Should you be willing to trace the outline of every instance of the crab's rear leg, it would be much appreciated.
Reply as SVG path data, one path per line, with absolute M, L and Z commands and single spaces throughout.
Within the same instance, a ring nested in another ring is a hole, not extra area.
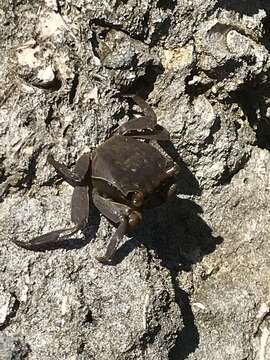
M 123 97 L 128 97 L 132 98 L 135 103 L 140 107 L 144 115 L 138 118 L 132 119 L 123 124 L 116 129 L 115 134 L 130 136 L 137 138 L 153 140 L 168 141 L 170 138 L 168 131 L 163 127 L 157 124 L 157 119 L 156 115 L 151 106 L 140 97 L 136 95 L 126 95 Z
M 144 99 L 137 95 L 133 94 L 126 94 L 122 96 L 125 98 L 132 98 L 135 103 L 139 106 L 146 117 L 153 122 L 157 123 L 157 117 L 153 109 L 152 108 Z
M 80 185 L 82 185 L 83 180 L 85 180 L 88 170 L 89 172 L 91 160 L 89 153 L 84 153 L 78 160 L 75 166 L 74 172 L 67 168 L 67 166 L 61 163 L 54 159 L 53 155 L 51 154 L 48 155 L 47 160 L 55 169 L 58 174 L 67 182 L 72 186 L 74 187 Z
M 57 245 L 58 242 L 63 240 L 69 237 L 74 234 L 81 229 L 87 224 L 89 212 L 89 185 L 82 185 L 78 186 L 75 186 L 72 197 L 71 206 L 71 219 L 75 226 L 69 228 L 65 228 L 53 231 L 34 238 L 27 242 L 24 242 L 16 239 L 12 240 L 15 244 L 26 249 L 33 250 L 43 250 L 51 247 Z M 82 184 L 86 182 L 88 173 L 90 168 L 91 162 L 90 154 L 83 154 L 77 162 L 74 170 L 74 174 L 76 174 L 76 178 L 80 179 Z M 65 165 L 60 164 L 61 169 Z M 90 184 L 90 181 L 87 183 Z
M 105 253 L 103 256 L 97 257 L 96 256 L 97 260 L 104 264 L 109 264 L 120 242 L 127 233 L 135 228 L 141 220 L 141 215 L 139 212 L 132 209 L 128 206 L 113 201 L 100 195 L 95 191 L 93 193 L 93 202 L 100 212 L 115 224 L 119 224 L 118 225 L 117 229 L 110 239 L 110 240 Z

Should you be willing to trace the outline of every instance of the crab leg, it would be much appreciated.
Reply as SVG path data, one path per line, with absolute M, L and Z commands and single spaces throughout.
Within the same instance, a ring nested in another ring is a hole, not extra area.
M 123 217 L 117 229 L 114 233 L 110 240 L 105 253 L 103 256 L 99 256 L 95 258 L 100 262 L 104 264 L 109 264 L 111 259 L 113 256 L 120 242 L 123 238 L 127 231 L 128 227 L 128 221 L 127 217 Z
M 87 173 L 90 167 L 91 158 L 89 153 L 86 153 L 81 156 L 77 162 L 75 167 L 75 171 L 73 172 L 66 167 L 67 166 L 55 160 L 52 154 L 48 154 L 47 160 L 55 169 L 58 174 L 67 182 L 72 186 L 74 187 L 80 185 L 82 185 L 82 181 L 84 180 Z
M 69 228 L 65 228 L 53 231 L 34 238 L 27 242 L 22 241 L 14 239 L 12 241 L 17 245 L 23 248 L 30 250 L 43 250 L 55 245 L 60 241 L 62 241 L 74 234 L 81 229 L 87 224 L 89 212 L 89 186 L 75 186 L 72 197 L 71 208 L 71 219 L 75 226 Z M 88 159 L 88 165 L 90 167 L 90 158 L 89 154 L 84 154 L 78 160 L 75 166 L 75 172 L 76 176 L 80 177 L 82 183 L 84 179 L 82 176 L 84 172 L 85 177 L 88 171 L 88 167 L 86 169 L 85 170 L 86 159 L 86 155 Z
M 138 118 L 132 119 L 118 127 L 115 132 L 115 134 L 130 136 L 137 138 L 155 140 L 166 141 L 170 139 L 169 134 L 167 130 L 161 126 L 157 124 L 157 118 L 155 113 L 149 104 L 148 104 L 140 97 L 136 95 L 126 95 L 123 97 L 131 97 L 137 105 L 139 105 L 144 115 L 144 116 Z
M 125 234 L 129 231 L 135 228 L 141 219 L 141 215 L 136 211 L 132 209 L 128 206 L 113 201 L 100 195 L 95 191 L 93 193 L 93 200 L 94 204 L 100 212 L 115 224 L 119 224 L 117 229 L 111 238 L 108 246 L 106 251 L 104 255 L 96 258 L 102 263 L 106 264 L 110 263 L 112 258 L 115 253 L 120 242 L 123 238 Z
M 47 249 L 51 246 L 56 244 L 59 239 L 64 240 L 65 238 L 70 236 L 77 232 L 80 228 L 77 226 L 69 228 L 56 230 L 31 239 L 29 242 L 19 241 L 21 240 L 12 239 L 12 242 L 16 244 L 17 246 L 30 250 L 43 250 Z
M 146 117 L 156 123 L 157 122 L 157 118 L 155 113 L 151 106 L 143 99 L 139 96 L 134 94 L 126 95 L 128 94 L 122 96 L 125 98 L 132 98 L 135 103 L 139 106 Z

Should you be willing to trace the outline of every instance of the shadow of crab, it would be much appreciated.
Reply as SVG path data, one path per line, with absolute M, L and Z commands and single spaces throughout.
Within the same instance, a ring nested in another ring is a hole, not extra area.
M 212 253 L 223 240 L 221 236 L 213 237 L 212 230 L 206 222 L 202 219 L 201 214 L 203 213 L 202 208 L 191 200 L 177 198 L 173 201 L 165 204 L 158 208 L 145 211 L 144 215 L 144 219 L 137 231 L 135 237 L 125 242 L 118 250 L 114 258 L 114 264 L 121 262 L 137 245 L 142 244 L 157 255 L 162 265 L 169 269 L 175 293 L 175 300 L 179 307 L 181 312 L 181 320 L 184 324 L 184 327 L 177 335 L 174 347 L 169 351 L 169 360 L 183 360 L 187 358 L 190 353 L 194 352 L 199 345 L 200 341 L 200 336 L 190 302 L 189 295 L 187 292 L 180 288 L 177 278 L 179 270 L 192 271 L 192 265 L 201 261 L 205 255 Z
M 201 218 L 202 208 L 191 200 L 177 198 L 173 201 L 166 204 L 159 208 L 148 210 L 144 212 L 144 220 L 138 228 L 134 237 L 126 241 L 118 250 L 114 257 L 114 265 L 121 262 L 134 248 L 140 244 L 146 246 L 149 250 L 153 250 L 157 257 L 161 260 L 161 264 L 171 270 L 181 270 L 190 271 L 193 264 L 201 261 L 204 256 L 215 251 L 218 244 L 222 243 L 223 239 L 212 235 L 212 230 L 205 221 Z

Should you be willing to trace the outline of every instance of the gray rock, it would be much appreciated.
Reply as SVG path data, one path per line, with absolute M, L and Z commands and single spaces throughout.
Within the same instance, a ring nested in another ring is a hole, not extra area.
M 269 334 L 269 200 L 269 102 L 269 1 L 166 1 L 84 1 L 70 2 L 47 0 L 42 3 L 14 2 L 3 0 L 0 6 L 0 182 L 0 357 L 4 359 L 78 359 L 212 360 L 266 359 L 270 357 Z M 14 238 L 26 241 L 32 237 L 70 224 L 69 206 L 72 188 L 58 179 L 54 171 L 45 161 L 50 150 L 57 159 L 72 167 L 80 154 L 93 149 L 105 139 L 108 129 L 129 120 L 131 111 L 129 102 L 115 95 L 132 91 L 146 98 L 158 115 L 159 122 L 171 132 L 173 146 L 166 149 L 179 163 L 181 170 L 178 181 L 179 194 L 175 200 L 159 208 L 146 211 L 141 225 L 131 239 L 125 238 L 119 250 L 119 262 L 114 266 L 101 266 L 94 257 L 102 254 L 113 229 L 104 218 L 93 212 L 89 228 L 50 252 L 32 252 L 16 247 L 10 240 Z
M 9 336 L 1 336 L 0 339 L 0 355 L 2 360 L 21 360 L 30 358 L 28 356 L 30 352 L 30 349 L 28 345 L 23 342 L 18 338 Z

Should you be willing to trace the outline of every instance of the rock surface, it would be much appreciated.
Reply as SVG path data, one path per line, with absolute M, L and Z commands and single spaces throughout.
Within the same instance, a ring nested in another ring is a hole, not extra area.
M 270 62 L 270 4 L 268 0 L 239 1 L 227 0 L 188 1 L 150 0 L 70 1 L 18 2 L 3 0 L 0 5 L 0 314 L 0 359 L 128 360 L 132 359 L 157 360 L 232 360 L 247 359 L 262 360 L 270 358 L 269 315 L 270 295 L 270 220 L 269 202 L 270 166 L 270 89 L 269 84 Z M 104 140 L 108 129 L 130 119 L 130 103 L 116 95 L 120 93 L 139 93 L 153 106 L 160 123 L 171 132 L 173 145 L 169 150 L 181 167 L 178 183 L 178 196 L 174 201 L 146 212 L 142 223 L 133 237 L 124 241 L 120 249 L 116 266 L 102 266 L 95 259 L 104 249 L 113 229 L 104 218 L 93 212 L 89 226 L 85 231 L 56 249 L 43 252 L 32 252 L 16 247 L 10 240 L 15 238 L 26 241 L 36 235 L 70 224 L 69 206 L 72 188 L 59 179 L 45 158 L 50 150 L 60 162 L 72 167 L 80 154 L 93 149 Z

